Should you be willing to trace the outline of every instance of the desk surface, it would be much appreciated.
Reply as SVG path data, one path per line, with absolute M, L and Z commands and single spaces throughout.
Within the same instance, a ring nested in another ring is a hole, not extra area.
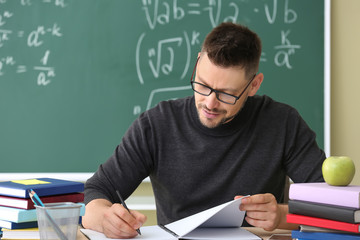
M 291 230 L 285 230 L 277 229 L 273 231 L 266 231 L 261 228 L 249 227 L 245 227 L 243 228 L 255 234 L 265 240 L 269 239 L 273 234 L 291 234 Z
M 271 235 L 276 234 L 289 234 L 292 232 L 289 230 L 282 230 L 266 231 L 260 228 L 249 227 L 245 227 L 243 228 L 255 234 L 265 240 L 269 239 Z M 89 240 L 79 231 L 78 230 L 77 239 L 78 240 Z

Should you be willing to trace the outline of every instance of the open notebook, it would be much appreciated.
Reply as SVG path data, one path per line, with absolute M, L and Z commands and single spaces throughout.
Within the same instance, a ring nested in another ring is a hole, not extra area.
M 186 239 L 205 239 L 209 240 L 214 239 L 224 239 L 222 240 L 233 239 L 262 240 L 259 237 L 240 227 L 242 223 L 246 212 L 239 210 L 242 198 L 239 198 L 190 216 L 163 226 L 147 226 L 141 228 L 142 235 L 138 235 L 135 239 L 150 239 L 163 240 Z M 88 229 L 80 229 L 90 240 L 102 240 L 107 239 L 104 234 Z

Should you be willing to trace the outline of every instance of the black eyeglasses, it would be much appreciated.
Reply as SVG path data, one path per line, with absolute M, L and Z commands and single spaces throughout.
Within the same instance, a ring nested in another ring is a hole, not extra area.
M 204 96 L 208 96 L 213 92 L 215 92 L 216 96 L 216 98 L 220 101 L 224 103 L 233 105 L 235 104 L 237 100 L 239 100 L 256 76 L 256 74 L 253 76 L 239 96 L 232 95 L 221 91 L 216 90 L 199 82 L 193 81 L 193 79 L 199 58 L 198 58 L 195 65 L 191 78 L 191 83 L 193 91 L 199 94 Z

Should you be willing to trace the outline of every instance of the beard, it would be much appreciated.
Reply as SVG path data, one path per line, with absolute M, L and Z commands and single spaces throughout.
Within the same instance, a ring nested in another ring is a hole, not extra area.
M 204 104 L 199 103 L 197 107 L 197 110 L 199 119 L 203 126 L 210 128 L 215 128 L 232 120 L 237 114 L 227 117 L 226 118 L 227 111 L 225 110 L 221 110 L 216 108 L 212 109 L 208 109 Z M 209 118 L 208 118 L 202 114 L 202 110 L 203 112 L 204 110 L 215 114 L 219 114 L 219 117 L 213 118 L 215 119 Z

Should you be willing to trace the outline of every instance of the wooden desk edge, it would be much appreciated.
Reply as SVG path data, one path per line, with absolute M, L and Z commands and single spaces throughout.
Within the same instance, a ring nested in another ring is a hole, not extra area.
M 267 231 L 261 228 L 253 227 L 244 227 L 242 228 L 248 230 L 248 231 L 253 233 L 258 236 L 264 240 L 268 240 L 273 234 L 291 234 L 291 230 L 275 229 L 277 230 L 271 231 Z

